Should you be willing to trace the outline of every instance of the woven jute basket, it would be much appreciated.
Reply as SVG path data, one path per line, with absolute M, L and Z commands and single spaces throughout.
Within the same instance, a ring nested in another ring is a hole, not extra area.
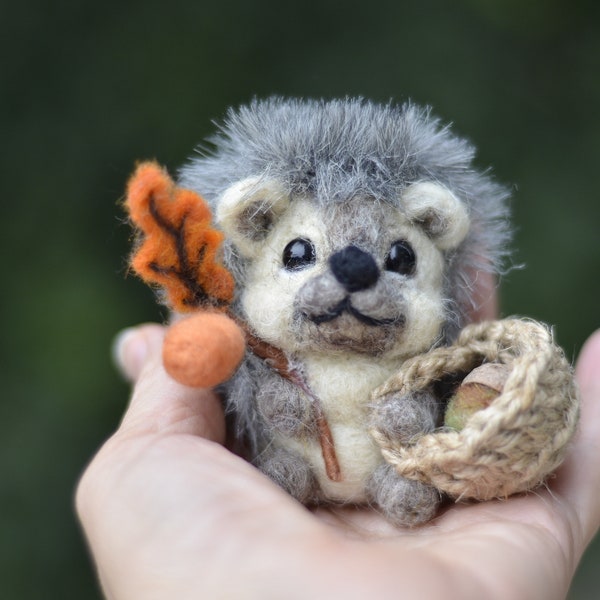
M 545 325 L 525 319 L 506 319 L 470 325 L 464 328 L 455 344 L 448 347 L 438 348 L 405 362 L 399 372 L 374 392 L 373 402 L 382 402 L 392 394 L 408 394 L 433 389 L 441 381 L 464 375 L 487 361 L 509 365 L 510 373 L 501 394 L 487 407 L 473 414 L 461 431 L 442 429 L 424 435 L 406 446 L 376 430 L 371 432 L 381 449 L 384 457 L 402 476 L 430 484 L 455 499 L 487 500 L 533 489 L 542 483 L 560 464 L 577 425 L 579 414 L 579 402 L 572 369 L 561 350 L 553 341 L 551 330 Z

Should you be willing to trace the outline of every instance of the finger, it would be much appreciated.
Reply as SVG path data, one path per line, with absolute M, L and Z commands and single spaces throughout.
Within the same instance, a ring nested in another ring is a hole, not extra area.
M 600 503 L 598 503 L 598 494 L 600 490 L 600 329 L 588 339 L 581 352 L 576 367 L 576 377 L 580 392 L 581 402 L 581 414 L 579 430 L 576 435 L 575 440 L 567 461 L 561 470 L 557 487 L 576 514 L 581 524 L 584 544 L 588 543 L 600 525 Z
M 191 388 L 182 385 L 173 380 L 165 371 L 162 362 L 162 347 L 164 336 L 164 328 L 156 325 L 144 325 L 127 331 L 117 343 L 116 356 L 124 372 L 135 383 L 129 407 L 123 419 L 119 433 L 130 435 L 141 435 L 149 433 L 170 434 L 182 433 L 197 435 L 223 444 L 225 436 L 224 416 L 220 401 L 211 390 Z
M 130 382 L 135 382 L 138 378 L 148 356 L 148 350 L 159 337 L 164 336 L 164 327 L 157 324 L 148 324 L 140 326 L 128 328 L 119 333 L 114 340 L 112 352 L 115 364 L 123 376 Z
M 497 286 L 497 281 L 496 277 L 492 272 L 480 270 L 473 275 L 474 287 L 472 293 L 472 308 L 469 312 L 470 320 L 474 322 L 497 319 L 499 312 Z
M 576 376 L 583 394 L 585 389 L 585 396 L 591 393 L 596 393 L 600 384 L 600 372 L 599 368 L 600 362 L 600 330 L 597 330 L 586 342 L 580 354 L 576 367 Z

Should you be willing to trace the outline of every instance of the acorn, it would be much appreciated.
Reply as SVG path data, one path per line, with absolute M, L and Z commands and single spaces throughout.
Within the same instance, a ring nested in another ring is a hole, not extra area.
M 478 411 L 488 407 L 502 392 L 505 383 L 510 373 L 510 369 L 507 365 L 500 363 L 485 363 L 470 372 L 465 378 L 450 399 L 446 410 L 444 424 L 447 427 L 458 431 L 462 430 L 471 416 Z
M 246 343 L 244 333 L 232 319 L 221 313 L 200 311 L 173 324 L 167 331 L 163 345 L 163 363 L 167 372 L 178 382 L 190 387 L 211 388 L 222 383 L 231 377 L 242 360 L 246 349 Z

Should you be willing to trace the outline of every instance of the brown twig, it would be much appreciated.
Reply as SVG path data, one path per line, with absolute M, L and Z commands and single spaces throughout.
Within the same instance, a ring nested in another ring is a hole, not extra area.
M 323 410 L 321 401 L 310 388 L 302 374 L 296 369 L 292 367 L 284 353 L 278 348 L 258 338 L 252 334 L 244 323 L 238 321 L 246 336 L 247 344 L 254 354 L 263 360 L 281 376 L 301 389 L 310 400 L 312 406 L 318 433 L 319 441 L 327 475 L 330 480 L 337 482 L 342 480 L 341 470 L 337 457 L 332 433 Z

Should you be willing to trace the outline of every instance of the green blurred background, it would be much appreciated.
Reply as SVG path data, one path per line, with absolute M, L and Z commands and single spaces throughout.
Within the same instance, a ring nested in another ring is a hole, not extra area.
M 106 0 L 102 2 L 4 0 L 0 5 L 0 91 L 2 255 L 6 257 L 2 293 L 1 371 L 4 391 L 0 403 L 0 595 L 6 599 L 99 598 L 93 573 L 72 512 L 73 487 L 88 458 L 117 425 L 129 392 L 111 365 L 109 348 L 114 334 L 127 325 L 163 317 L 145 286 L 124 275 L 129 233 L 118 205 L 129 173 L 138 159 L 156 158 L 174 170 L 212 130 L 211 119 L 222 117 L 227 106 L 270 94 L 322 97 L 361 95 L 381 101 L 409 99 L 434 106 L 436 113 L 479 146 L 479 166 L 493 165 L 496 178 L 514 187 L 515 261 L 527 267 L 513 272 L 502 282 L 502 314 L 525 314 L 555 324 L 558 340 L 574 360 L 588 334 L 600 324 L 599 178 L 600 110 L 600 4 L 551 0 L 396 0 L 359 3 L 308 0 L 287 5 L 279 0 L 163 1 Z M 571 591 L 572 598 L 596 598 L 600 577 L 593 568 L 600 555 L 598 541 L 588 552 Z

